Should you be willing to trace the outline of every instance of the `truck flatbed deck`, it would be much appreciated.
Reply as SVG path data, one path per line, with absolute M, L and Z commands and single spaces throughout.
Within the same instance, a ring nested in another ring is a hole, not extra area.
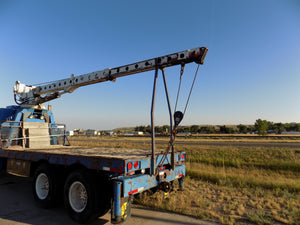
M 151 150 L 132 149 L 114 148 L 87 147 L 77 146 L 67 146 L 53 145 L 53 146 L 38 148 L 23 148 L 20 146 L 13 146 L 6 148 L 0 148 L 0 157 L 4 157 L 10 159 L 23 161 L 24 160 L 34 162 L 46 161 L 52 164 L 64 166 L 68 166 L 76 164 L 81 165 L 89 169 L 93 169 L 101 171 L 108 171 L 126 175 L 131 169 L 126 166 L 129 162 L 136 163 L 135 171 L 151 168 Z M 163 156 L 163 151 L 158 150 L 155 153 L 156 157 L 157 167 Z M 184 159 L 179 158 L 182 153 L 175 153 L 175 162 L 179 163 Z M 171 160 L 171 155 L 167 153 L 165 163 L 170 162 Z M 14 167 L 19 163 L 14 161 Z

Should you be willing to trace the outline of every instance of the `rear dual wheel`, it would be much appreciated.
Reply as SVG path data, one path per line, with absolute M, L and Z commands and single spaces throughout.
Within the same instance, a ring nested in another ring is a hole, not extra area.
M 85 223 L 105 214 L 110 208 L 110 193 L 105 191 L 108 188 L 105 188 L 107 183 L 102 180 L 101 184 L 97 184 L 97 179 L 85 170 L 76 170 L 69 175 L 65 183 L 64 190 L 64 202 L 70 216 L 74 220 L 80 223 Z
M 72 183 L 69 189 L 68 196 L 70 207 L 77 213 L 81 213 L 86 208 L 87 204 L 88 196 L 86 188 L 83 183 L 79 182 L 80 181 L 76 181 Z
M 90 221 L 107 213 L 111 206 L 112 191 L 112 187 L 110 187 L 109 182 L 103 178 L 94 176 L 85 170 L 76 170 L 67 177 L 64 187 L 64 193 L 63 197 L 66 209 L 67 209 L 70 217 L 74 220 L 80 223 L 85 223 Z M 38 205 L 43 208 L 50 208 L 55 206 L 59 202 L 62 189 L 61 180 L 58 173 L 56 173 L 55 168 L 48 164 L 41 164 L 35 171 L 33 182 L 33 195 Z

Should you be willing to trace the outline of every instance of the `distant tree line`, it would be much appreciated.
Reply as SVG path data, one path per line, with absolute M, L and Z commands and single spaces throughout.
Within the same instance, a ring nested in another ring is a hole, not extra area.
M 155 126 L 155 133 L 166 134 L 170 133 L 170 126 L 168 125 L 164 125 L 162 126 Z M 135 130 L 136 132 L 141 131 L 145 133 L 151 133 L 151 126 L 149 125 L 147 126 L 139 126 L 135 127 Z
M 300 132 L 300 124 L 298 123 L 274 123 L 266 120 L 258 119 L 255 123 L 255 127 L 254 125 L 256 132 L 260 135 L 266 135 L 269 133 L 275 133 L 280 134 L 283 132 L 292 132 L 292 131 L 296 132 Z
M 274 123 L 270 121 L 259 119 L 257 119 L 254 125 L 245 125 L 241 124 L 237 125 L 221 125 L 215 126 L 209 125 L 205 126 L 201 125 L 183 126 L 178 126 L 178 133 L 205 134 L 213 134 L 217 133 L 226 134 L 233 134 L 237 133 L 242 134 L 252 133 L 256 133 L 260 135 L 266 135 L 269 133 L 273 133 L 280 134 L 283 132 L 289 132 L 291 131 L 300 132 L 300 123 Z M 164 134 L 170 134 L 170 125 L 164 125 L 162 126 L 155 126 L 155 133 Z M 145 126 L 136 126 L 135 129 L 136 132 L 141 131 L 145 133 L 151 133 L 151 125 Z

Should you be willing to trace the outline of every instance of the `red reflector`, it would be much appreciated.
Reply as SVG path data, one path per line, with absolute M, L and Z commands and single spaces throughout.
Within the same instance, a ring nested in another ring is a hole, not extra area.
M 184 154 L 183 153 L 181 157 L 183 161 L 185 158 Z
M 128 195 L 130 195 L 138 192 L 138 189 L 128 192 Z
M 180 174 L 179 177 L 182 177 L 183 175 L 184 174 Z
M 164 166 L 162 167 L 160 167 L 159 170 L 165 170 L 167 168 Z
M 132 168 L 132 162 L 129 162 L 128 165 L 128 170 L 131 170 Z
M 179 155 L 179 160 L 181 160 L 181 155 Z
M 137 168 L 139 164 L 139 162 L 137 161 L 135 162 L 134 163 L 134 168 Z

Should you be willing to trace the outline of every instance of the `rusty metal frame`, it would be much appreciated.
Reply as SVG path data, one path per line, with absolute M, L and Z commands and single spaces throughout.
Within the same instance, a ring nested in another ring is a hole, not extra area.
M 172 111 L 170 101 L 168 89 L 167 84 L 165 73 L 165 71 L 163 67 L 161 70 L 162 72 L 164 84 L 165 90 L 167 101 L 169 113 L 170 121 L 170 138 L 171 138 L 170 142 L 172 146 L 170 146 L 172 151 L 171 152 L 171 167 L 174 171 L 175 167 L 175 157 L 174 150 L 175 152 L 173 145 L 174 138 L 173 131 L 173 122 Z
M 156 66 L 154 78 L 153 91 L 152 97 L 151 112 L 151 139 L 152 151 L 151 162 L 150 173 L 151 175 L 155 174 L 155 163 L 156 165 L 155 158 L 155 149 L 156 151 L 155 142 L 155 131 L 154 114 L 155 103 L 156 91 L 157 84 L 158 72 L 158 64 L 156 59 L 155 62 Z
M 155 132 L 154 113 L 155 103 L 157 84 L 158 72 L 159 68 L 157 63 L 156 61 L 156 66 L 154 78 L 153 91 L 151 109 L 151 139 L 152 149 L 151 164 L 150 173 L 151 175 L 156 174 L 156 170 L 155 153 L 156 148 L 155 143 Z M 173 121 L 171 105 L 170 100 L 167 83 L 165 74 L 165 70 L 164 68 L 160 68 L 162 72 L 162 74 L 164 86 L 167 102 L 169 114 L 170 122 L 170 136 L 171 138 L 170 143 L 173 143 L 174 139 L 173 132 Z M 173 145 L 167 148 L 171 147 L 171 167 L 174 171 L 175 167 L 175 155 L 174 150 L 175 152 Z M 164 162 L 166 159 L 166 157 L 163 157 L 160 163 L 160 164 L 164 164 Z M 168 148 L 166 153 L 168 153 L 169 149 Z
M 181 178 L 185 177 L 185 165 L 176 165 L 174 169 L 175 170 L 163 170 L 159 172 L 163 174 L 158 180 L 156 176 L 152 176 L 148 174 L 125 177 L 118 179 L 119 180 L 123 182 L 123 197 L 125 197 L 130 196 L 132 191 L 136 189 L 138 189 L 137 193 L 142 192 L 151 188 L 156 187 L 161 183 L 164 182 L 170 182 L 175 180 Z M 166 174 L 168 175 L 163 175 Z

